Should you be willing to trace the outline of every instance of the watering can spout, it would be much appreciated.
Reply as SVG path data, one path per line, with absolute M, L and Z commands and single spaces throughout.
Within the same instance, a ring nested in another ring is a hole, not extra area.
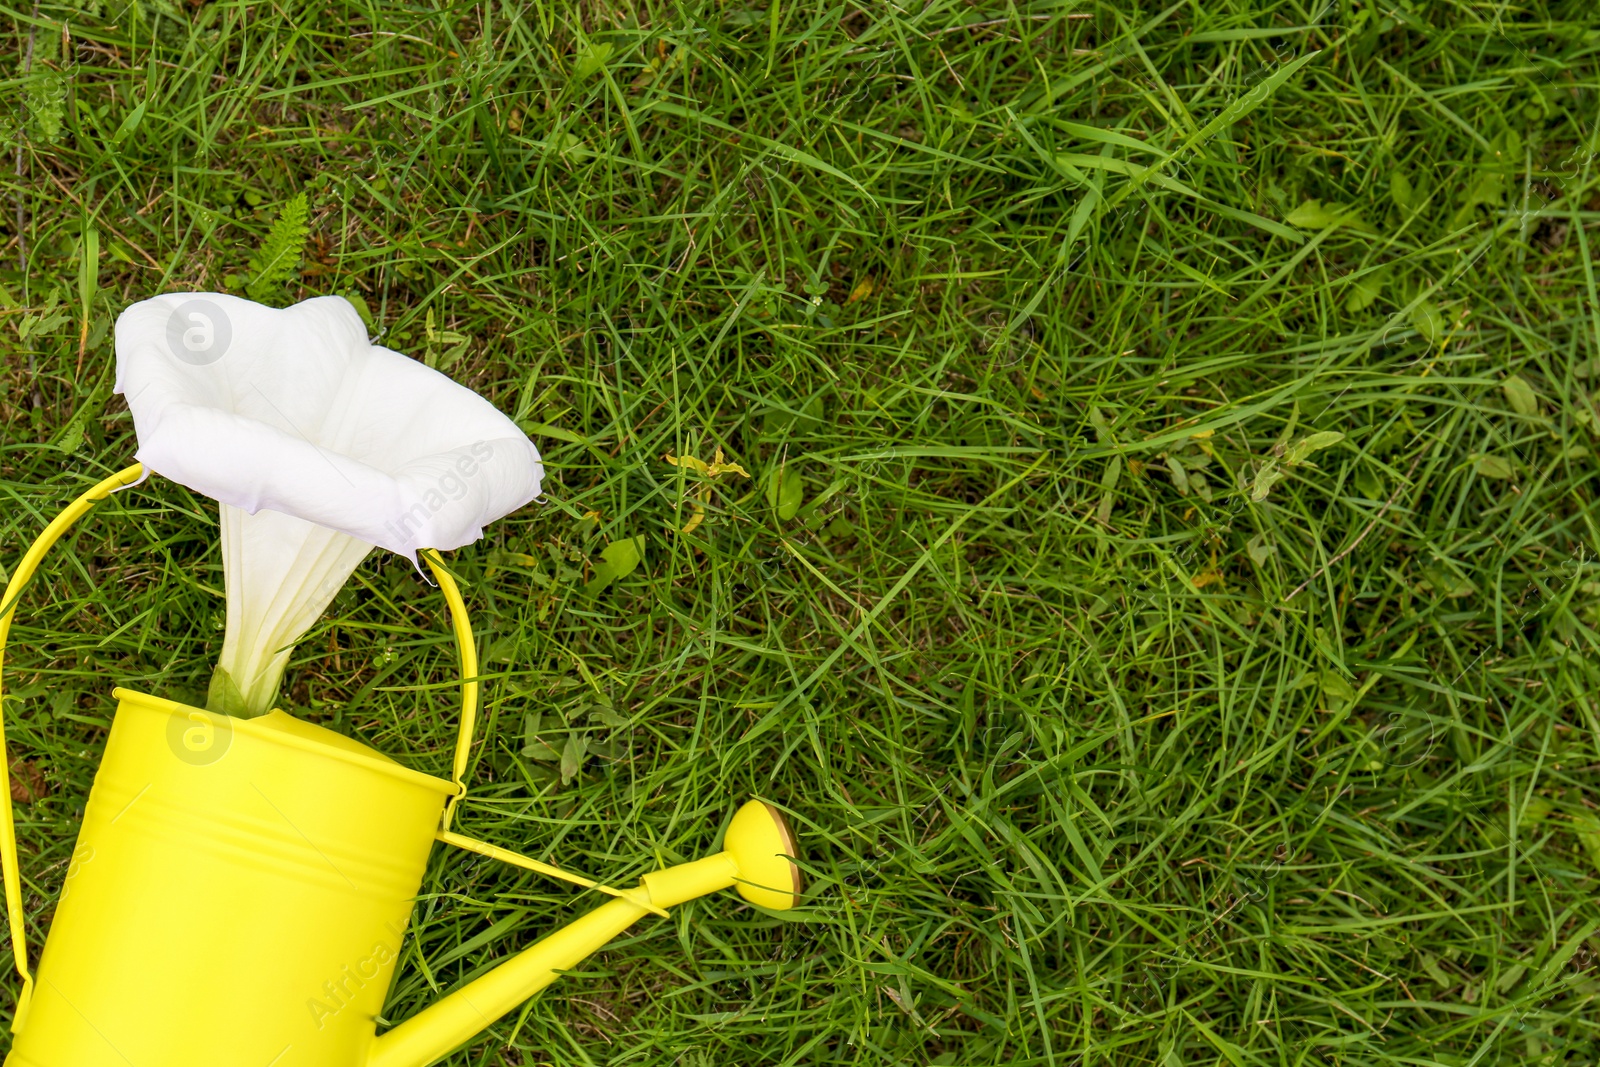
M 724 851 L 710 857 L 643 875 L 640 884 L 526 949 L 486 975 L 457 990 L 375 1040 L 366 1067 L 426 1067 L 462 1045 L 651 912 L 734 886 L 746 900 L 779 911 L 797 905 L 801 888 L 794 838 L 779 811 L 764 803 L 752 800 L 737 812 L 727 832 Z

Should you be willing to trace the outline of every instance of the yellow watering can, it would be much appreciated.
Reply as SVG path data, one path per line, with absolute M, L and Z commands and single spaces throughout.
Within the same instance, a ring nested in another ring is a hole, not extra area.
M 410 770 L 365 745 L 277 710 L 256 719 L 236 719 L 120 688 L 118 707 L 36 975 L 29 972 L 9 782 L 0 785 L 0 846 L 12 947 L 22 982 L 8 1067 L 425 1067 L 459 1046 L 644 916 L 729 887 L 770 910 L 794 907 L 801 889 L 794 838 L 776 808 L 752 800 L 734 814 L 721 854 L 643 875 L 637 888 L 614 889 L 450 831 L 451 814 L 461 795 L 477 705 L 476 656 L 461 594 L 434 552 L 426 558 L 449 603 L 461 659 L 464 709 L 450 782 Z M 381 1035 L 375 1033 L 431 847 L 438 841 L 586 886 L 614 898 Z M 0 656 L 17 596 L 54 542 L 97 501 L 143 476 L 137 464 L 94 486 L 48 525 L 13 573 L 0 608 Z M 0 729 L 0 769 L 10 768 Z

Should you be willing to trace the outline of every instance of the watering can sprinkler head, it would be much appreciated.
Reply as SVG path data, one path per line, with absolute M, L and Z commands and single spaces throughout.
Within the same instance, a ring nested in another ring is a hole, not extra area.
M 791 858 L 797 855 L 797 848 L 792 832 L 778 809 L 761 801 L 749 801 L 738 810 L 725 835 L 723 852 L 710 857 L 643 875 L 640 880 L 652 903 L 666 908 L 726 888 L 734 888 L 748 902 L 773 910 L 788 910 L 799 902 L 802 886 L 800 871 Z
M 802 878 L 799 867 L 791 860 L 799 854 L 794 836 L 782 814 L 773 805 L 752 800 L 739 809 L 725 837 L 725 851 L 732 859 L 739 872 L 736 890 L 746 901 L 773 910 L 786 910 L 798 904 L 802 891 Z

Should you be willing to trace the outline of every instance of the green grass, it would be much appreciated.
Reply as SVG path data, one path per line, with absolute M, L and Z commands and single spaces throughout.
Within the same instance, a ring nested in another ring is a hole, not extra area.
M 5 216 L 0 323 L 4 566 L 84 484 L 130 461 L 133 423 L 111 388 L 110 323 L 125 304 L 160 292 L 251 285 L 249 265 L 285 202 L 307 195 L 311 239 L 281 298 L 359 293 L 384 340 L 486 393 L 534 434 L 551 469 L 547 495 L 456 556 L 493 674 L 461 829 L 613 881 L 708 850 L 739 799 L 756 794 L 793 813 L 810 883 L 803 908 L 779 917 L 719 896 L 647 921 L 449 1064 L 1587 1064 L 1599 1048 L 1600 512 L 1596 504 L 1598 41 L 1590 5 L 1198 3 L 1176 5 L 736 2 L 428 5 L 106 3 L 7 9 Z M 23 600 L 8 657 L 10 743 L 49 789 L 18 809 L 32 946 L 43 942 L 119 683 L 198 702 L 222 638 L 214 505 L 159 480 L 104 505 Z M 439 597 L 396 558 L 373 558 L 297 652 L 285 684 L 290 707 L 434 773 L 448 767 L 454 667 Z M 465 855 L 437 855 L 386 1014 L 397 1021 L 593 900 Z M 606 545 L 640 536 L 643 562 L 594 596 L 584 590 Z M 703 480 L 663 459 L 720 450 L 752 476 L 719 475 L 690 534 Z

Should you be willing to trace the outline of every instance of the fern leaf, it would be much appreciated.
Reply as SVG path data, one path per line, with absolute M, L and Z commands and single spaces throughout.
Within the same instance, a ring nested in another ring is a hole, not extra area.
M 249 260 L 250 278 L 246 286 L 247 296 L 260 303 L 271 303 L 280 293 L 283 286 L 294 277 L 309 235 L 309 209 L 306 194 L 302 192 L 285 203 L 274 222 L 264 243 Z

